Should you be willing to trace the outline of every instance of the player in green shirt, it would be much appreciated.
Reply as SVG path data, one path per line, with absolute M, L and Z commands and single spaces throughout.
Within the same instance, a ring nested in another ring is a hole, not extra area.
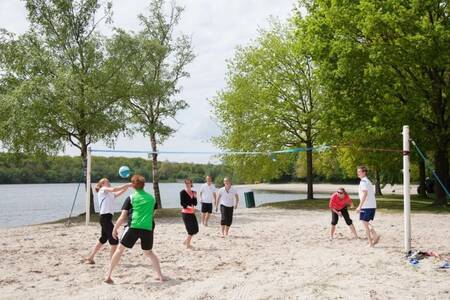
M 139 238 L 141 241 L 141 247 L 145 256 L 149 257 L 157 274 L 157 278 L 160 282 L 164 280 L 161 272 L 159 258 L 152 252 L 153 240 L 153 217 L 155 205 L 155 200 L 152 195 L 144 191 L 145 179 L 142 175 L 135 175 L 131 178 L 132 186 L 136 191 L 126 199 L 122 208 L 122 212 L 114 227 L 112 234 L 114 238 L 118 238 L 118 230 L 122 224 L 128 220 L 128 225 L 126 225 L 120 243 L 111 260 L 110 267 L 105 282 L 110 284 L 114 283 L 111 277 L 113 270 L 117 265 L 126 247 L 131 249 Z

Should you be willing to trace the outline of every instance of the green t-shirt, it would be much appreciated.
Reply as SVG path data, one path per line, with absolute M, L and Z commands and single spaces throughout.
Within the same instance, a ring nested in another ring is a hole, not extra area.
M 130 226 L 130 228 L 150 230 L 154 229 L 153 228 L 153 218 L 155 203 L 155 199 L 152 195 L 148 193 L 143 190 L 137 190 L 131 195 L 132 216 Z

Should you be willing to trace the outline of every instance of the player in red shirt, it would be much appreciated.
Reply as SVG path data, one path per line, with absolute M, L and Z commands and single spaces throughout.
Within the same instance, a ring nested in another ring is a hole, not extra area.
M 346 223 L 350 229 L 354 239 L 358 238 L 355 228 L 351 219 L 348 212 L 347 207 L 348 206 L 353 209 L 354 207 L 353 203 L 350 197 L 347 193 L 344 188 L 340 188 L 330 197 L 329 207 L 332 213 L 331 230 L 330 234 L 331 239 L 333 239 L 336 230 L 336 226 L 340 217 L 344 218 Z

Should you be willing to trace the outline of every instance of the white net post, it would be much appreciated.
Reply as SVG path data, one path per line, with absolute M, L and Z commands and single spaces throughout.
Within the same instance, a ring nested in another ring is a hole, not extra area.
M 403 126 L 403 134 L 402 132 L 403 138 L 403 186 L 404 208 L 404 248 L 406 254 L 411 250 L 411 231 L 410 208 L 410 161 L 409 157 L 410 153 L 409 140 L 409 126 Z
M 86 210 L 86 226 L 89 225 L 90 219 L 90 203 L 91 191 L 90 193 L 91 185 L 91 147 L 88 147 L 87 152 L 87 157 L 86 176 L 86 206 L 85 204 Z

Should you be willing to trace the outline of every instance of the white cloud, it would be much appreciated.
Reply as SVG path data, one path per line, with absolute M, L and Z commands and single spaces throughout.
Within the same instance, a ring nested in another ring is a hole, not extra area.
M 225 84 L 226 60 L 232 58 L 236 47 L 240 45 L 245 45 L 257 37 L 258 28 L 268 28 L 268 17 L 273 16 L 285 19 L 290 15 L 296 0 L 180 0 L 176 2 L 185 8 L 178 30 L 192 37 L 196 58 L 192 64 L 187 67 L 192 77 L 181 82 L 183 88 L 179 97 L 187 101 L 191 105 L 188 109 L 179 113 L 177 119 L 182 124 L 176 134 L 160 146 L 160 150 L 195 151 L 219 151 L 209 141 L 212 136 L 221 133 L 211 118 L 212 108 L 207 100 L 212 98 Z M 140 13 L 146 14 L 149 1 L 137 0 L 114 0 L 113 5 L 113 14 L 114 26 L 124 28 L 128 30 L 139 31 L 139 22 L 136 17 Z M 0 27 L 18 33 L 24 32 L 27 27 L 26 14 L 23 2 L 15 0 L 0 0 Z M 116 144 L 116 149 L 141 150 L 149 150 L 149 143 L 147 139 L 139 135 L 132 139 L 120 138 Z M 202 155 L 162 155 L 161 158 L 173 161 L 183 161 L 202 162 L 215 161 L 210 156 Z M 70 155 L 79 155 L 78 150 L 69 146 L 65 152 Z M 102 31 L 106 34 L 111 33 L 111 28 L 102 27 Z M 104 143 L 98 143 L 92 147 L 99 148 L 105 148 Z

